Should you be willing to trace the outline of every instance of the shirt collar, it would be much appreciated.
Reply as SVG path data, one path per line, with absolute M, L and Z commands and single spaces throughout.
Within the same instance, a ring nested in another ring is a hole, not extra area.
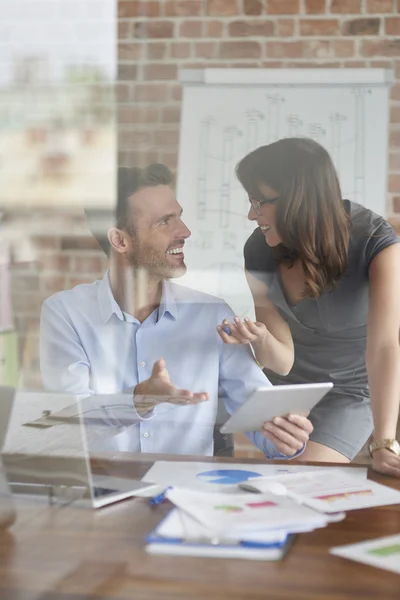
M 110 286 L 109 271 L 107 271 L 102 279 L 99 283 L 98 290 L 98 304 L 102 321 L 106 324 L 114 313 L 120 320 L 124 320 L 124 316 L 120 307 L 114 297 Z M 171 282 L 167 281 L 163 281 L 162 288 L 162 295 L 158 315 L 158 319 L 160 319 L 167 313 L 175 320 L 177 317 L 177 305 L 173 294 Z

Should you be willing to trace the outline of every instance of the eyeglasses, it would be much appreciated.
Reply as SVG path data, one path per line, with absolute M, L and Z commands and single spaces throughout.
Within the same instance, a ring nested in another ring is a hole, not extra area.
M 278 201 L 280 198 L 280 196 L 270 199 L 262 198 L 259 200 L 254 197 L 250 195 L 249 196 L 249 200 L 253 209 L 258 216 L 260 216 L 262 206 L 269 205 L 275 205 Z

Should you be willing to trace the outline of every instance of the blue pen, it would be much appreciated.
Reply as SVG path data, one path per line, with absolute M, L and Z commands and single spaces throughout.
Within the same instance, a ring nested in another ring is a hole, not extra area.
M 223 330 L 227 335 L 231 335 L 231 329 L 227 326 L 225 326 L 224 325 Z
M 152 506 L 155 506 L 160 504 L 165 500 L 167 491 L 173 488 L 170 486 L 168 486 L 164 491 L 157 495 L 153 497 L 149 500 L 149 504 Z

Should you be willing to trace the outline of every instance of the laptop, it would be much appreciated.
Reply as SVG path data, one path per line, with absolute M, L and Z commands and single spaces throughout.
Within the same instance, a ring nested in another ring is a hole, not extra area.
M 16 519 L 16 512 L 13 500 L 0 455 L 0 529 L 4 529 L 10 527 Z M 0 451 L 2 449 L 7 432 L 13 404 L 14 394 L 14 388 L 0 386 Z
M 132 425 L 132 414 L 129 420 L 129 407 L 126 402 L 126 395 L 100 396 L 82 400 L 72 394 L 17 392 L 11 425 L 3 453 L 3 458 L 9 483 L 13 491 L 32 494 L 47 494 L 52 499 L 68 502 L 75 501 L 96 509 L 133 496 L 149 496 L 160 489 L 158 485 L 148 482 L 116 477 L 111 473 L 97 474 L 93 472 L 90 460 L 88 438 L 93 440 L 94 434 L 107 446 L 108 441 L 113 439 L 113 434 L 121 430 L 121 423 Z M 113 407 L 111 412 L 103 408 Z M 85 417 L 85 413 L 90 414 L 90 418 Z

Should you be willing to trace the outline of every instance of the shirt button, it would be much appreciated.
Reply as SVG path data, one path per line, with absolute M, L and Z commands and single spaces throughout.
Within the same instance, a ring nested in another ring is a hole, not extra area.
M 146 366 L 146 365 L 145 361 L 141 361 L 143 362 L 140 362 L 140 366 L 142 367 Z
M 143 437 L 147 438 L 149 436 L 148 432 L 144 432 Z

